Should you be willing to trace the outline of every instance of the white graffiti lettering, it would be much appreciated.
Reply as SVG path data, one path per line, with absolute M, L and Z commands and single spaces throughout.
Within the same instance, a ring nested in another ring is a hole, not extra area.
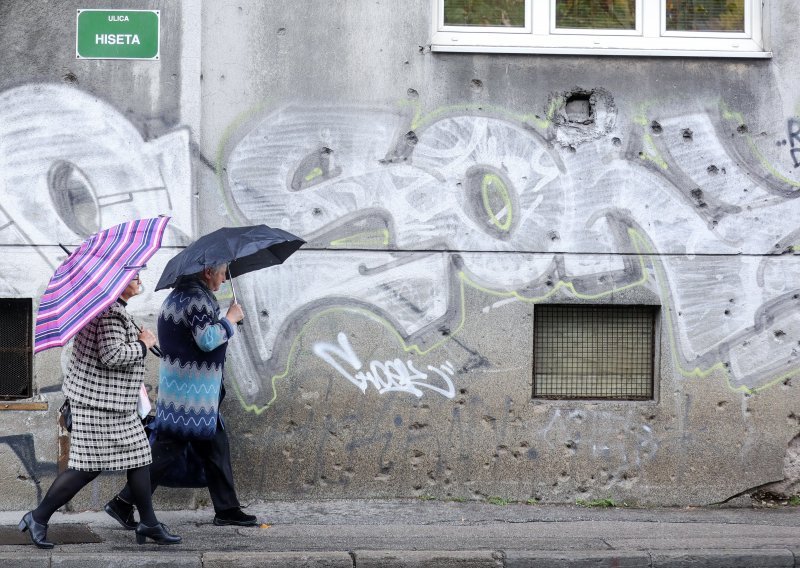
M 450 399 L 455 397 L 455 389 L 451 378 L 456 371 L 448 360 L 438 368 L 428 364 L 427 369 L 439 377 L 446 387 L 442 387 L 428 383 L 429 375 L 417 369 L 410 358 L 404 362 L 398 358 L 381 362 L 373 359 L 367 372 L 361 370 L 364 366 L 350 344 L 345 333 L 340 332 L 337 337 L 338 344 L 320 342 L 314 345 L 313 350 L 315 354 L 330 365 L 341 375 L 365 393 L 371 383 L 379 393 L 394 392 L 407 392 L 421 398 L 424 393 L 422 389 L 427 389 Z M 355 374 L 348 370 L 346 366 L 351 367 Z

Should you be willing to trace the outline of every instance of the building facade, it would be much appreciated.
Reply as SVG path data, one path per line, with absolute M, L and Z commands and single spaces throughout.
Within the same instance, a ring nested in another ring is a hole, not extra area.
M 77 245 L 86 235 L 130 218 L 166 214 L 172 217 L 163 248 L 142 275 L 147 292 L 130 303 L 132 313 L 152 328 L 165 292 L 151 292 L 166 261 L 192 239 L 222 226 L 265 223 L 300 235 L 309 243 L 282 265 L 240 277 L 234 285 L 247 317 L 228 351 L 226 418 L 233 442 L 234 470 L 243 500 L 393 497 L 569 503 L 603 498 L 626 504 L 715 504 L 760 490 L 796 494 L 800 414 L 800 242 L 800 70 L 793 45 L 800 15 L 792 0 L 705 2 L 506 0 L 481 3 L 444 0 L 305 2 L 240 0 L 4 1 L 0 2 L 0 288 L 10 345 L 4 356 L 23 377 L 4 391 L 0 469 L 4 509 L 31 508 L 57 470 L 60 437 L 56 422 L 65 349 L 29 356 L 38 297 L 63 255 L 58 243 Z M 158 49 L 146 59 L 89 58 L 77 46 L 79 10 L 158 10 Z M 162 489 L 156 494 L 162 506 L 186 507 L 209 502 L 204 491 Z M 121 481 L 103 475 L 75 507 L 100 507 Z M 149 387 L 157 386 L 155 360 L 150 361 Z

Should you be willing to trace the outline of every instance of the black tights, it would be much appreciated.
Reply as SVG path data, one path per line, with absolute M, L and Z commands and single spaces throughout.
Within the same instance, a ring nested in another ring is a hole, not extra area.
M 98 476 L 101 471 L 82 471 L 71 469 L 67 469 L 56 477 L 44 498 L 37 508 L 32 513 L 33 519 L 40 524 L 47 524 L 53 513 L 68 502 L 84 487 Z M 134 502 L 139 512 L 139 521 L 147 526 L 155 526 L 158 522 L 152 507 L 149 466 L 144 466 L 127 470 L 127 478 Z

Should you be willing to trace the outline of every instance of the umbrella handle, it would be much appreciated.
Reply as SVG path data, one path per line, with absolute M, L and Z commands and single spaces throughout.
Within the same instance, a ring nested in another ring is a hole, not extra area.
M 233 283 L 233 279 L 230 272 L 230 268 L 228 265 L 228 278 L 232 292 L 233 296 L 233 301 L 234 303 L 238 303 L 236 296 L 235 288 Z M 237 322 L 237 326 L 241 326 L 243 325 L 243 321 L 241 320 Z
M 156 356 L 160 358 L 162 358 L 165 356 L 158 345 L 153 345 L 149 350 Z M 136 328 L 141 334 L 142 330 L 136 323 L 136 322 L 131 319 L 132 322 L 135 328 Z

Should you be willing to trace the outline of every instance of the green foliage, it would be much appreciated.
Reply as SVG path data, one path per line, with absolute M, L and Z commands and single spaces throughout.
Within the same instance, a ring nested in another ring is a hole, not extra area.
M 599 508 L 612 507 L 617 507 L 617 504 L 611 499 L 599 499 L 588 501 L 580 499 L 576 501 L 577 505 L 584 507 L 595 507 Z
M 789 499 L 788 504 L 792 506 L 800 506 L 800 495 L 792 495 Z
M 418 499 L 425 501 L 434 500 L 435 498 L 434 496 L 427 494 L 423 494 L 419 496 L 418 495 Z
M 609 29 L 632 30 L 636 27 L 635 0 L 556 0 L 556 26 L 560 28 L 599 29 Z
M 490 26 L 513 27 L 523 27 L 525 23 L 525 0 L 444 0 L 444 21 L 446 25 L 461 26 Z
M 502 497 L 496 496 L 491 496 L 487 498 L 487 502 L 494 505 L 499 505 L 504 506 L 509 504 L 511 502 L 507 499 Z
M 669 0 L 666 7 L 667 31 L 706 31 L 729 32 L 744 31 L 744 0 Z
M 534 505 L 538 504 L 539 500 L 536 498 L 528 498 L 525 503 L 528 505 Z

